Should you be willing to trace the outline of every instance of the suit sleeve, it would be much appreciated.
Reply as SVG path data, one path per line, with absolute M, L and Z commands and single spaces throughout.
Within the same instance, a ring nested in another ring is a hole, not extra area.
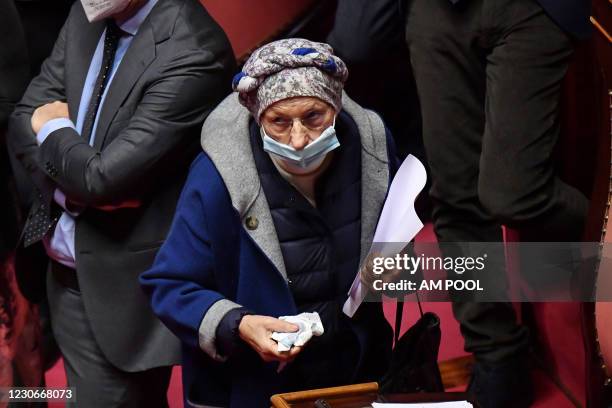
M 112 205 L 134 197 L 134 193 L 141 194 L 153 188 L 161 173 L 171 171 L 175 164 L 168 158 L 183 162 L 181 152 L 192 151 L 197 144 L 199 127 L 207 115 L 226 94 L 233 65 L 233 58 L 230 48 L 218 47 L 216 52 L 202 49 L 184 50 L 163 66 L 158 79 L 149 86 L 129 121 L 116 138 L 100 152 L 93 148 L 72 128 L 63 128 L 52 132 L 40 147 L 40 164 L 70 200 L 89 206 Z
M 9 129 L 7 135 L 7 144 L 12 155 L 24 168 L 41 189 L 40 182 L 51 182 L 47 175 L 42 171 L 38 165 L 40 151 L 37 144 L 36 136 L 31 127 L 31 118 L 35 109 L 43 105 L 57 100 L 66 102 L 66 97 L 64 83 L 64 67 L 66 39 L 70 18 L 69 16 L 59 34 L 50 56 L 42 64 L 40 73 L 30 83 L 23 97 L 16 107 L 9 121 Z
M 191 348 L 200 348 L 217 361 L 223 361 L 227 358 L 219 354 L 216 345 L 216 331 L 224 316 L 230 311 L 241 306 L 224 297 L 218 290 L 216 276 L 214 255 L 209 236 L 206 215 L 203 208 L 203 193 L 200 187 L 212 176 L 201 169 L 202 160 L 207 160 L 200 156 L 194 163 L 178 203 L 173 224 L 166 240 L 160 249 L 152 267 L 141 275 L 140 282 L 145 292 L 149 296 L 153 310 L 169 329 Z

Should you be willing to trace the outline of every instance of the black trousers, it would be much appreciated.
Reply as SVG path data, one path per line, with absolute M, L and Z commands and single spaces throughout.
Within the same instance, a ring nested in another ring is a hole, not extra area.
M 579 240 L 589 202 L 581 193 L 555 176 L 551 154 L 559 136 L 558 110 L 561 86 L 572 51 L 571 39 L 549 18 L 535 0 L 463 0 L 454 6 L 449 0 L 408 0 L 406 37 L 422 110 L 424 144 L 431 171 L 434 226 L 439 242 L 497 242 L 502 240 L 501 224 L 520 230 L 522 241 Z M 508 303 L 487 303 L 453 302 L 453 312 L 460 323 L 466 349 L 482 361 L 497 362 L 522 352 L 528 345 L 528 329 L 517 324 L 512 306 Z M 503 254 L 499 254 L 500 276 L 504 276 Z

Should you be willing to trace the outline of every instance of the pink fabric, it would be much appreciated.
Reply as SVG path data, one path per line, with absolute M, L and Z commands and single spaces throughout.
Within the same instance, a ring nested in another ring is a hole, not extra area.
M 23 385 L 29 387 L 36 387 L 40 385 L 43 373 L 41 348 L 40 343 L 41 334 L 38 322 L 38 308 L 27 301 L 19 292 L 14 269 L 13 257 L 11 256 L 0 261 L 0 387 L 12 387 L 15 383 L 15 378 L 20 378 Z M 8 406 L 7 402 L 0 402 L 0 408 Z
M 532 333 L 544 350 L 544 355 L 541 356 L 554 374 L 574 397 L 584 406 L 586 401 L 586 359 L 583 341 L 581 321 L 582 317 L 579 303 L 565 302 L 531 303 L 537 333 Z M 517 261 L 517 254 L 507 254 L 508 268 L 512 271 L 511 276 L 518 276 L 517 268 L 521 268 Z M 510 243 L 519 241 L 518 232 L 505 228 L 505 240 Z M 516 290 L 511 281 L 511 290 Z M 521 305 L 516 305 L 519 311 Z

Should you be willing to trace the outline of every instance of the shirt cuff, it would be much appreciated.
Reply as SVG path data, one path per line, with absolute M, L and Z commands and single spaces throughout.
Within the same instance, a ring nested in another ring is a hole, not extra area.
M 68 127 L 74 129 L 76 132 L 76 128 L 74 124 L 70 119 L 66 118 L 58 118 L 47 121 L 36 135 L 37 143 L 41 145 L 51 133 L 57 130 Z
M 66 198 L 65 194 L 60 190 L 56 188 L 54 191 L 54 201 L 61 207 L 70 215 L 75 218 L 80 215 L 85 208 L 80 206 L 73 205 L 69 205 Z

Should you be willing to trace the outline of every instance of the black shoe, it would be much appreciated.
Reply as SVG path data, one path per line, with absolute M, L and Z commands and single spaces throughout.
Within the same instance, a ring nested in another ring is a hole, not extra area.
M 501 363 L 488 363 L 476 362 L 473 367 L 472 376 L 467 392 L 473 395 L 481 408 L 525 408 L 530 406 L 534 399 L 530 368 L 526 357 L 521 356 Z

